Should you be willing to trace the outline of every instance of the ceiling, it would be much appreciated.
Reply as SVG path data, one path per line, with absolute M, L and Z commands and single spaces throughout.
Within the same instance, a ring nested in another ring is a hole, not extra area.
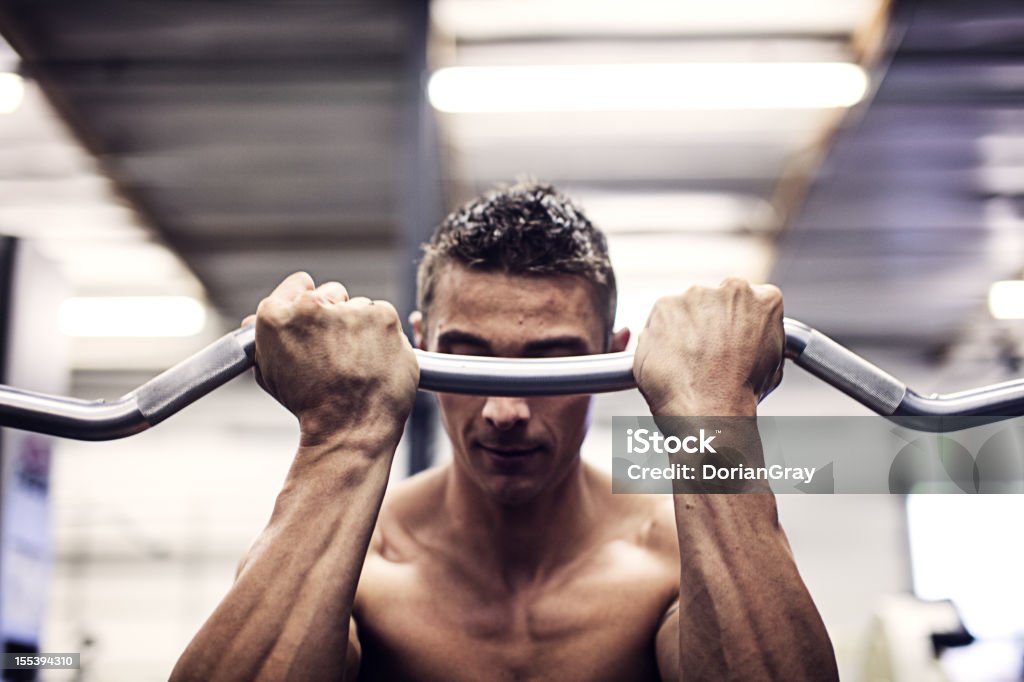
M 410 69 L 407 52 L 418 41 L 410 35 L 408 2 L 374 0 L 364 2 L 250 3 L 100 2 L 4 3 L 0 9 L 0 29 L 23 58 L 22 72 L 37 80 L 125 198 L 196 273 L 213 304 L 235 319 L 252 310 L 278 279 L 300 268 L 322 277 L 344 273 L 369 295 L 395 297 L 399 291 L 392 283 L 397 266 L 392 251 L 398 231 L 399 153 Z
M 889 20 L 882 0 L 678 2 L 438 0 L 429 19 L 423 2 L 382 1 L 277 3 L 61 2 L 12 1 L 0 4 L 0 31 L 22 56 L 21 72 L 36 81 L 112 182 L 119 198 L 155 240 L 167 244 L 198 278 L 208 299 L 231 320 L 245 315 L 281 276 L 298 269 L 345 281 L 360 293 L 407 303 L 414 247 L 445 208 L 498 183 L 526 174 L 554 182 L 577 196 L 597 223 L 608 227 L 623 291 L 623 321 L 636 326 L 657 294 L 695 282 L 713 283 L 730 274 L 774 281 L 785 289 L 787 312 L 848 342 L 898 344 L 931 349 L 954 340 L 966 322 L 982 314 L 990 282 L 1020 273 L 1024 251 L 1021 198 L 1024 187 L 1024 11 L 1013 1 L 895 3 Z M 767 64 L 821 62 L 861 63 L 872 77 L 866 101 L 844 114 L 843 108 L 728 108 L 667 111 L 605 111 L 461 113 L 429 110 L 424 96 L 429 70 L 448 67 L 750 62 Z
M 802 208 L 781 241 L 773 277 L 786 291 L 788 311 L 847 341 L 945 347 L 962 338 L 969 327 L 990 323 L 984 306 L 989 287 L 996 280 L 1021 277 L 1024 260 L 1024 7 L 1018 2 L 1000 0 L 948 1 L 897 3 L 891 19 L 890 56 L 878 67 L 877 90 L 867 105 L 853 112 L 837 135 Z

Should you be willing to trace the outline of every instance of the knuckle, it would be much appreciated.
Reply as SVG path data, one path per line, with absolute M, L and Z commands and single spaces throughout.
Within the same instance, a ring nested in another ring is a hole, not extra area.
M 293 303 L 293 306 L 296 312 L 307 315 L 313 313 L 319 306 L 319 300 L 315 290 L 305 290 L 298 295 Z
M 773 302 L 780 301 L 784 298 L 780 288 L 771 284 L 758 285 L 757 290 L 760 295 L 766 299 Z
M 382 319 L 391 326 L 400 325 L 400 317 L 394 306 L 389 302 L 385 300 L 375 300 L 373 303 L 373 308 Z
M 314 281 L 311 275 L 305 271 L 296 271 L 287 278 L 289 280 L 295 280 L 300 283 L 311 287 L 314 285 Z
M 702 297 L 712 291 L 712 290 L 707 287 L 697 284 L 692 284 L 682 294 L 670 298 L 674 298 L 677 300 L 683 300 L 691 298 L 697 298 Z
M 339 282 L 334 280 L 322 284 L 317 289 L 327 295 L 340 296 L 347 295 L 347 289 Z
M 269 297 L 264 299 L 258 304 L 256 318 L 258 323 L 266 324 L 275 327 L 282 325 L 286 319 L 285 308 L 275 299 Z

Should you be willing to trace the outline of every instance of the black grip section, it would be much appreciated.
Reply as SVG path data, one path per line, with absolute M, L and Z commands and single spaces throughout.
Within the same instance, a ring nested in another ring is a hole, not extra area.
M 139 410 L 151 426 L 158 423 L 237 376 L 252 366 L 251 344 L 247 343 L 252 337 L 251 326 L 227 335 L 180 363 L 162 373 L 137 389 L 134 393 Z

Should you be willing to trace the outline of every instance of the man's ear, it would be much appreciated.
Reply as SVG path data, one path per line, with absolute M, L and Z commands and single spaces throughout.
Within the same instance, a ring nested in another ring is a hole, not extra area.
M 620 352 L 625 350 L 627 346 L 631 336 L 630 330 L 626 326 L 612 333 L 608 352 Z
M 418 310 L 411 312 L 408 319 L 412 327 L 414 338 L 414 346 L 419 349 L 425 350 L 424 341 L 424 336 L 425 330 L 423 326 L 423 314 Z

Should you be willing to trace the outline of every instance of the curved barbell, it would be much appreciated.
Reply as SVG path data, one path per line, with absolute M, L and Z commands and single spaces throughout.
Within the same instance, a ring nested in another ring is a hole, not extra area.
M 251 324 L 230 333 L 117 400 L 85 400 L 26 391 L 0 385 L 0 425 L 81 440 L 111 440 L 135 434 L 157 424 L 253 366 L 255 327 Z M 1024 415 L 1024 379 L 951 394 L 926 396 L 913 391 L 896 378 L 826 336 L 798 321 L 785 319 L 786 357 L 797 365 L 881 415 L 892 418 L 912 418 L 907 424 L 923 430 L 940 430 L 950 425 L 948 418 L 989 417 L 988 421 Z M 584 394 L 618 391 L 636 387 L 632 373 L 633 353 L 625 352 L 563 358 L 514 359 L 443 354 L 416 350 L 420 371 L 420 388 L 428 391 L 500 396 Z

